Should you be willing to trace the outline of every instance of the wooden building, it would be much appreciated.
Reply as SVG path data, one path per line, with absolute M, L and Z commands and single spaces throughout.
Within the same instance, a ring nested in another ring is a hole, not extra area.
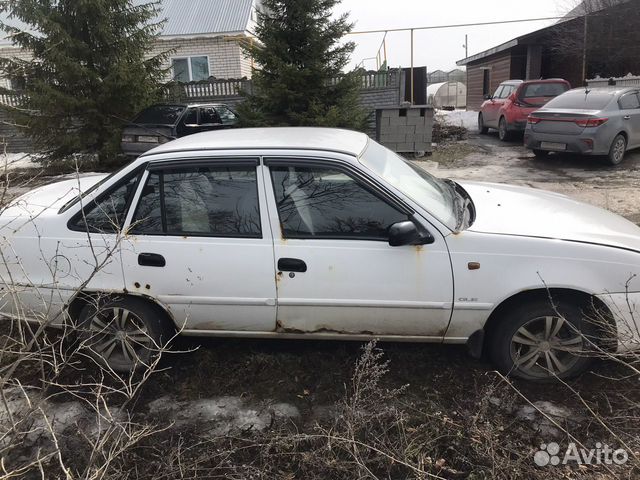
M 608 4 L 599 3 L 597 8 L 590 2 L 585 2 L 581 7 L 570 12 L 564 20 L 551 26 L 517 38 L 457 62 L 458 66 L 467 66 L 467 110 L 479 110 L 485 96 L 493 93 L 502 81 L 513 79 L 565 78 L 575 87 L 584 85 L 586 79 L 598 76 L 606 78 L 623 76 L 629 73 L 640 74 L 640 56 L 637 51 L 640 40 L 640 0 L 608 0 Z

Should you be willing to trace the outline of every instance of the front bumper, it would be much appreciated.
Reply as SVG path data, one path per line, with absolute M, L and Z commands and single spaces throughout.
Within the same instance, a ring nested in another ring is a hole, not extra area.
M 617 351 L 621 353 L 636 350 L 640 350 L 640 291 L 633 293 L 616 293 L 596 295 L 609 309 L 614 317 L 616 330 L 617 346 Z

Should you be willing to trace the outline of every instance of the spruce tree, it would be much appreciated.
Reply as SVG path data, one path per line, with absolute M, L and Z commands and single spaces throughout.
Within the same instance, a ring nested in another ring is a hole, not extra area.
M 98 153 L 101 162 L 108 162 L 118 151 L 121 131 L 125 121 L 159 97 L 164 76 L 163 63 L 167 53 L 146 58 L 163 24 L 156 20 L 159 10 L 158 1 L 147 3 L 129 0 L 0 0 L 0 8 L 9 19 L 0 26 L 18 47 L 31 53 L 33 59 L 0 58 L 0 75 L 11 79 L 23 88 L 26 99 L 19 109 L 10 109 L 11 113 L 17 123 L 24 126 L 27 134 L 33 138 L 38 149 L 52 161 L 76 153 Z
M 355 46 L 352 42 L 341 43 L 342 37 L 353 29 L 346 14 L 332 20 L 332 10 L 341 0 L 262 0 L 262 7 L 258 13 L 256 32 L 257 41 L 244 47 L 248 54 L 252 56 L 257 66 L 253 73 L 253 89 L 239 109 L 244 126 L 320 126 L 365 129 L 367 116 L 358 103 L 359 89 L 357 72 L 343 73 Z

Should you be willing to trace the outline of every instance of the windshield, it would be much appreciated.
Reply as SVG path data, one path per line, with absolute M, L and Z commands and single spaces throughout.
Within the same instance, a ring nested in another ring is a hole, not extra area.
M 456 230 L 458 222 L 455 205 L 455 191 L 443 181 L 431 175 L 422 169 L 377 143 L 373 141 L 369 141 L 368 145 L 360 160 L 363 165 L 393 185 L 417 203 L 422 206 L 440 221 L 452 230 Z
M 606 92 L 597 92 L 580 89 L 558 96 L 546 104 L 546 108 L 580 109 L 591 110 L 602 110 L 610 103 L 613 98 L 613 94 Z
M 144 110 L 137 116 L 133 122 L 139 124 L 171 125 L 173 125 L 177 122 L 185 108 L 184 106 L 174 105 L 155 105 Z

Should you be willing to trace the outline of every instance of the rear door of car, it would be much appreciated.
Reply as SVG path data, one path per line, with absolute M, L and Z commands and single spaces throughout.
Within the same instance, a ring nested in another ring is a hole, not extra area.
M 636 91 L 632 91 L 621 96 L 618 103 L 622 112 L 622 116 L 625 128 L 629 136 L 628 141 L 629 148 L 635 148 L 640 146 L 640 94 Z
M 199 158 L 150 163 L 143 178 L 127 221 L 128 234 L 122 247 L 126 278 L 126 288 L 134 294 L 150 296 L 168 307 L 178 327 L 192 332 L 216 330 L 266 332 L 275 330 L 276 299 L 273 244 L 265 202 L 264 184 L 259 159 L 255 157 L 211 158 Z

